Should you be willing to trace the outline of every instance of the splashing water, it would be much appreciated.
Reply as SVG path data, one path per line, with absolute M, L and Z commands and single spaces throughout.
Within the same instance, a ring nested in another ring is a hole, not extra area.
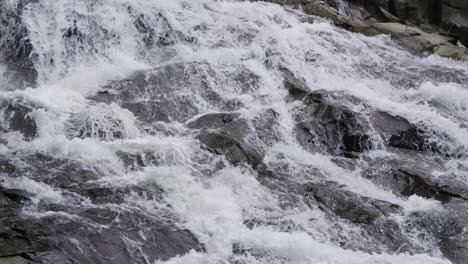
M 303 79 L 310 92 L 323 90 L 331 94 L 345 94 L 347 98 L 357 98 L 361 103 L 345 100 L 340 103 L 370 119 L 370 109 L 378 109 L 404 118 L 427 129 L 429 140 L 441 148 L 446 159 L 439 169 L 429 168 L 430 173 L 467 183 L 468 160 L 464 152 L 468 146 L 467 64 L 433 56 L 425 58 L 416 57 L 401 49 L 386 36 L 369 37 L 344 31 L 319 18 L 308 19 L 304 13 L 274 4 L 255 2 L 202 0 L 193 1 L 171 0 L 109 0 L 87 1 L 58 0 L 54 1 L 33 1 L 24 8 L 21 18 L 28 29 L 38 81 L 37 88 L 7 89 L 0 94 L 1 100 L 14 100 L 35 106 L 30 115 L 36 122 L 38 136 L 29 141 L 18 132 L 1 133 L 0 155 L 16 161 L 38 153 L 57 159 L 67 159 L 98 172 L 98 178 L 89 181 L 103 186 L 124 187 L 137 185 L 151 193 L 155 185 L 163 190 L 161 199 L 151 199 L 136 193 L 125 197 L 121 208 L 137 208 L 155 218 L 173 221 L 177 227 L 190 230 L 205 248 L 204 252 L 194 251 L 159 263 L 450 263 L 441 253 L 437 238 L 415 224 L 414 215 L 444 216 L 446 209 L 438 200 L 416 196 L 402 196 L 366 177 L 365 172 L 372 163 L 397 154 L 380 143 L 382 137 L 373 131 L 376 148 L 345 166 L 327 152 L 305 150 L 295 136 L 296 115 L 302 102 L 287 99 L 288 90 L 284 88 L 282 65 Z M 315 203 L 308 203 L 296 187 L 328 180 L 340 184 L 346 192 L 396 205 L 403 209 L 387 216 L 409 243 L 406 250 L 394 250 L 368 233 L 365 227 L 330 215 Z M 237 112 L 249 130 L 244 140 L 264 153 L 263 163 L 286 177 L 283 183 L 270 182 L 249 166 L 234 165 L 225 157 L 206 149 L 198 138 L 198 130 L 186 125 L 207 113 Z M 41 205 L 53 203 L 79 208 L 95 207 L 91 201 L 70 195 L 71 191 L 43 180 L 44 172 L 33 173 L 28 164 L 21 163 L 26 174 L 1 181 L 5 187 L 27 190 L 35 196 L 34 204 L 24 209 L 24 215 L 43 217 L 54 211 Z M 95 99 L 97 95 L 113 98 L 122 83 L 126 84 L 128 104 L 117 104 Z M 137 156 L 141 169 L 133 169 L 121 159 L 121 153 Z M 270 109 L 275 113 L 276 121 L 267 122 L 271 129 L 260 121 Z M 167 79 L 172 85 L 170 90 L 159 89 L 165 81 L 152 81 L 154 75 Z M 166 110 L 164 118 L 159 118 L 158 113 L 149 113 L 152 109 Z M 140 81 L 131 82 L 136 73 L 143 76 Z M 8 5 L 15 6 L 19 1 L 9 0 Z M 140 82 L 155 84 L 145 88 Z M 269 131 L 275 136 L 261 135 Z M 133 108 L 138 103 L 144 108 Z

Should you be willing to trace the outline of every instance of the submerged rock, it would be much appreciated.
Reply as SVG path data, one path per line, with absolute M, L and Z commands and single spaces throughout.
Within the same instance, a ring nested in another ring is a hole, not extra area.
M 385 188 L 403 196 L 409 197 L 415 195 L 429 199 L 435 199 L 447 204 L 453 199 L 460 199 L 464 200 L 468 199 L 468 186 L 460 180 L 447 173 L 441 176 L 435 176 L 433 171 L 445 171 L 443 164 L 444 158 L 437 155 L 425 155 L 419 152 L 401 149 L 391 149 L 392 156 L 387 157 L 383 157 L 370 161 L 368 169 L 364 170 L 363 174 L 368 178 Z
M 211 151 L 217 154 L 224 155 L 228 161 L 235 165 L 238 165 L 243 163 L 251 166 L 255 169 L 257 169 L 261 163 L 263 158 L 261 153 L 260 153 L 251 145 L 245 141 L 246 133 L 250 130 L 245 120 L 241 119 L 238 114 L 227 114 L 221 113 L 219 114 L 210 114 L 203 116 L 196 120 L 189 123 L 188 126 L 192 128 L 201 129 L 201 130 L 197 138 L 202 143 Z
M 377 218 L 394 213 L 400 210 L 399 206 L 383 201 L 379 201 L 360 196 L 348 191 L 342 189 L 338 186 L 332 183 L 320 183 L 318 184 L 312 183 L 305 186 L 305 192 L 307 197 L 310 197 L 318 202 L 324 210 L 329 210 L 334 214 L 342 218 L 358 224 L 373 224 Z
M 5 131 L 18 131 L 23 135 L 24 139 L 29 141 L 35 138 L 38 132 L 36 122 L 33 118 L 32 113 L 34 109 L 31 105 L 23 101 L 13 100 L 7 102 L 0 102 L 0 111 L 3 110 L 3 124 L 0 123 L 0 128 Z
M 19 165 L 14 175 L 8 175 L 7 183 L 0 180 L 0 260 L 9 263 L 143 263 L 169 259 L 175 256 L 185 254 L 192 250 L 203 251 L 203 246 L 189 231 L 180 229 L 168 220 L 142 210 L 125 202 L 130 195 L 134 199 L 161 200 L 161 190 L 152 186 L 140 186 L 114 187 L 100 185 L 94 181 L 100 177 L 95 170 L 91 182 L 81 166 L 45 157 L 39 156 L 31 160 L 30 167 L 23 168 Z M 20 176 L 29 175 L 30 179 L 19 185 L 24 187 L 29 182 L 42 182 L 49 185 L 63 198 L 52 200 L 42 198 L 43 193 L 30 193 L 22 189 L 12 189 L 5 187 L 22 181 Z M 33 215 L 22 209 L 29 206 L 35 207 Z M 91 203 L 83 202 L 86 197 Z
M 284 77 L 284 85 L 285 87 L 288 91 L 290 95 L 291 96 L 295 99 L 302 100 L 310 91 L 304 79 L 295 76 L 293 72 L 292 72 L 287 68 L 283 66 L 282 66 L 278 69 L 283 73 Z
M 270 146 L 279 140 L 279 136 L 275 129 L 275 124 L 277 124 L 277 115 L 273 110 L 269 109 L 254 118 L 251 122 L 240 117 L 239 113 L 214 113 L 204 115 L 188 123 L 187 126 L 192 129 L 196 129 L 196 137 L 203 145 L 203 147 L 216 154 L 223 155 L 232 165 L 248 165 L 258 172 L 262 176 L 268 174 L 268 171 L 263 163 L 264 152 L 265 146 Z
M 210 105 L 213 107 L 218 107 L 222 110 L 229 111 L 238 107 L 238 102 L 224 100 L 215 90 L 214 84 L 209 79 L 216 78 L 215 73 L 211 70 L 209 65 L 202 63 L 175 63 L 145 71 L 139 71 L 127 79 L 112 82 L 91 98 L 96 101 L 109 103 L 114 102 L 123 108 L 129 110 L 140 120 L 147 123 L 151 123 L 160 121 L 167 122 L 177 121 L 184 122 L 200 113 L 200 104 Z

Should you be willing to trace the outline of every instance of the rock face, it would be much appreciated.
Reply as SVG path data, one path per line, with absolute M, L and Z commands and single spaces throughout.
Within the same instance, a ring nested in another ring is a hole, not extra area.
M 108 188 L 87 181 L 99 178 L 99 172 L 92 169 L 88 170 L 84 169 L 85 165 L 36 155 L 27 160 L 31 166 L 26 169 L 20 167 L 10 172 L 11 181 L 20 180 L 19 175 L 31 175 L 30 179 L 46 183 L 64 191 L 65 199 L 75 200 L 67 206 L 59 203 L 45 202 L 34 205 L 33 201 L 37 195 L 20 189 L 11 189 L 6 182 L 0 182 L 0 203 L 1 207 L 0 222 L 0 260 L 9 263 L 146 263 L 147 261 L 164 260 L 194 250 L 200 251 L 204 248 L 189 231 L 180 229 L 173 224 L 162 220 L 156 216 L 143 213 L 137 207 L 119 206 L 125 198 L 136 193 L 145 194 L 148 199 L 158 199 L 159 188 L 152 189 L 128 188 L 124 189 Z M 20 211 L 27 206 L 37 206 L 37 210 L 44 212 L 42 217 L 29 216 Z M 90 199 L 92 206 L 83 204 L 83 199 Z M 50 172 L 46 177 L 44 172 Z

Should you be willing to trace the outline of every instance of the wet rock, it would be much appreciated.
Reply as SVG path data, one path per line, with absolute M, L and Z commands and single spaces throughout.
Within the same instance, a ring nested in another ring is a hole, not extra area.
M 203 249 L 198 242 L 188 231 L 179 230 L 170 224 L 165 224 L 153 218 L 148 217 L 134 210 L 128 211 L 115 211 L 103 208 L 92 208 L 77 213 L 84 221 L 57 215 L 46 216 L 40 219 L 28 218 L 18 222 L 22 224 L 20 228 L 31 244 L 26 252 L 31 255 L 41 263 L 53 263 L 59 259 L 61 263 L 146 263 L 146 261 L 165 260 L 180 254 L 184 254 L 193 249 L 199 251 Z
M 131 76 L 129 79 L 116 81 L 106 86 L 97 94 L 90 98 L 96 101 L 109 103 L 114 102 L 124 108 L 129 110 L 140 120 L 147 123 L 152 123 L 160 121 L 167 122 L 177 121 L 184 122 L 200 113 L 199 104 L 206 104 L 215 107 L 219 107 L 220 111 L 231 111 L 238 107 L 237 102 L 223 100 L 221 96 L 215 92 L 215 84 L 209 80 L 217 77 L 207 64 L 199 63 L 174 63 L 147 71 L 140 71 Z
M 189 128 L 198 129 L 214 129 L 223 127 L 223 126 L 236 120 L 240 117 L 240 113 L 210 113 L 212 114 L 207 114 L 202 116 L 195 120 L 188 123 L 187 125 Z
M 163 190 L 157 186 L 153 186 L 152 190 L 148 191 L 141 187 L 137 186 L 117 187 L 96 185 L 94 184 L 85 184 L 76 191 L 82 196 L 90 199 L 93 203 L 98 204 L 121 204 L 125 202 L 125 198 L 132 195 L 135 195 L 139 197 L 143 197 L 149 200 L 153 199 L 157 199 L 162 200 L 162 196 Z
M 416 195 L 427 198 L 432 198 L 443 202 L 447 202 L 454 198 L 461 198 L 462 193 L 457 192 L 457 190 L 449 187 L 450 186 L 439 186 L 438 182 L 434 180 L 434 176 L 426 174 L 413 170 L 406 168 L 401 168 L 392 172 L 395 182 L 401 186 L 400 193 L 406 196 Z
M 453 199 L 460 199 L 464 200 L 468 198 L 468 186 L 458 179 L 448 174 L 437 177 L 433 175 L 433 171 L 442 171 L 446 170 L 443 165 L 444 161 L 436 156 L 429 156 L 419 152 L 402 150 L 393 150 L 395 156 L 389 157 L 378 158 L 374 160 L 369 164 L 369 168 L 363 171 L 364 175 L 376 183 L 393 192 L 408 197 L 408 196 L 417 195 L 429 199 L 435 199 L 445 203 L 449 202 Z
M 399 206 L 387 202 L 374 200 L 354 194 L 353 192 L 347 191 L 332 183 L 312 183 L 305 186 L 305 191 L 306 197 L 310 197 L 318 202 L 320 207 L 325 211 L 329 211 L 341 218 L 348 220 L 354 223 L 363 224 L 372 224 L 377 218 L 397 212 L 400 210 Z
M 287 68 L 283 66 L 282 66 L 278 69 L 283 73 L 284 77 L 284 85 L 288 91 L 291 97 L 298 100 L 302 100 L 309 92 L 310 94 L 310 89 L 308 88 L 304 79 L 302 78 L 296 77 L 293 72 L 292 72 Z
M 414 124 L 412 124 L 406 119 L 400 116 L 395 116 L 385 112 L 377 111 L 373 115 L 372 119 L 374 127 L 376 131 L 382 134 L 384 139 L 386 139 L 386 144 L 389 146 L 406 149 L 420 150 L 424 150 L 426 142 L 422 134 L 423 132 L 417 128 Z
M 8 159 L 1 157 L 0 160 L 0 174 L 5 174 L 10 175 L 16 172 L 16 168 Z
M 279 123 L 279 114 L 272 109 L 268 109 L 256 116 L 252 121 L 252 125 L 255 132 L 250 134 L 250 135 L 254 134 L 263 144 L 262 145 L 270 147 L 281 140 L 281 134 L 278 129 Z
M 468 227 L 468 223 L 466 219 L 468 219 L 468 202 L 461 200 L 455 200 L 448 204 L 446 206 L 450 212 L 450 217 L 449 221 L 444 221 L 443 228 L 440 233 L 440 248 L 443 254 L 451 261 L 456 264 L 461 264 L 465 262 L 468 257 L 468 234 L 465 232 Z
M 79 113 L 72 114 L 67 124 L 67 135 L 72 138 L 76 137 L 84 139 L 85 138 L 91 138 L 104 141 L 112 141 L 118 139 L 133 138 L 139 133 L 135 126 L 134 117 L 132 113 L 126 109 L 122 109 L 118 106 L 112 103 L 108 105 L 103 103 L 99 103 L 95 105 L 91 105 L 87 107 Z
M 392 190 L 395 190 L 405 196 L 417 195 L 422 197 L 435 199 L 443 202 L 447 202 L 455 198 L 467 198 L 466 185 L 464 190 L 462 185 L 455 186 L 441 185 L 435 178 L 435 177 L 429 174 L 408 168 L 401 168 L 396 170 L 392 170 L 390 173 L 390 178 L 386 178 L 386 182 L 392 186 Z
M 296 118 L 297 122 L 296 128 L 297 138 L 300 144 L 311 151 L 321 151 L 325 150 L 336 155 L 347 155 L 353 152 L 362 152 L 372 148 L 372 143 L 367 133 L 369 125 L 367 124 L 366 120 L 346 106 L 333 100 L 333 95 L 323 91 L 315 91 L 308 95 L 303 101 L 305 105 L 300 111 Z
M 197 138 L 211 151 L 217 154 L 224 155 L 228 161 L 235 165 L 238 165 L 243 163 L 251 165 L 256 170 L 260 165 L 263 159 L 260 153 L 255 150 L 244 143 L 226 135 L 219 134 L 215 133 L 204 133 Z
M 5 106 L 4 111 L 4 120 L 8 127 L 2 128 L 7 131 L 17 131 L 23 134 L 25 140 L 29 141 L 33 139 L 37 136 L 37 126 L 31 114 L 34 109 L 28 104 L 24 102 L 20 101 L 11 101 Z
M 394 252 L 404 253 L 408 252 L 409 253 L 413 252 L 418 247 L 408 239 L 403 233 L 399 224 L 392 220 L 383 218 L 379 218 L 371 225 L 366 225 L 366 232 L 372 237 L 387 247 L 389 251 Z
M 138 153 L 130 153 L 122 151 L 117 151 L 116 153 L 117 157 L 119 157 L 123 163 L 125 168 L 126 168 L 130 171 L 134 171 L 139 169 L 147 165 L 146 159 L 146 155 Z
M 425 33 L 415 36 L 403 37 L 395 40 L 396 42 L 402 45 L 408 49 L 416 54 L 423 52 L 434 52 L 435 49 L 441 45 L 448 45 L 455 40 L 454 38 L 437 33 Z M 449 57 L 445 54 L 440 56 Z M 455 54 L 452 58 L 456 58 Z M 459 59 L 464 59 L 460 57 Z
M 40 218 L 22 213 L 23 206 L 28 205 L 33 198 L 38 199 L 34 195 L 23 190 L 0 188 L 0 259 L 7 263 L 144 263 L 164 260 L 187 253 L 191 250 L 202 251 L 203 247 L 189 231 L 179 229 L 169 221 L 160 219 L 157 215 L 150 214 L 128 204 L 124 206 L 114 206 L 122 203 L 127 195 L 134 195 L 140 199 L 162 199 L 152 195 L 156 192 L 154 187 L 143 188 L 138 186 L 129 186 L 124 188 L 106 187 L 90 183 L 83 182 L 78 186 L 69 183 L 68 193 L 75 191 L 88 198 L 93 202 L 92 206 L 78 203 L 56 204 L 50 204 L 46 201 L 41 201 L 37 213 L 48 212 Z M 53 171 L 57 167 L 48 167 L 48 171 Z
M 381 32 L 393 35 L 393 36 L 402 37 L 418 36 L 423 34 L 424 33 L 421 29 L 398 23 L 377 23 L 373 25 L 373 26 Z
M 218 113 L 216 114 L 207 114 L 189 123 L 188 126 L 191 128 L 201 129 L 198 134 L 197 139 L 209 150 L 214 153 L 225 156 L 228 161 L 235 165 L 243 164 L 247 164 L 256 169 L 260 168 L 264 156 L 253 145 L 246 142 L 245 137 L 250 130 L 246 120 L 239 118 L 239 115 L 234 113 L 232 114 Z
M 103 173 L 93 166 L 76 161 L 64 158 L 60 158 L 54 157 L 40 153 L 33 153 L 35 154 L 17 152 L 15 153 L 18 157 L 9 160 L 10 167 L 14 168 L 13 172 L 8 175 L 10 177 L 27 177 L 33 180 L 45 183 L 53 187 L 65 189 L 72 189 L 80 186 L 80 185 L 89 181 L 94 181 L 100 178 Z
M 14 226 L 17 215 L 21 207 L 20 203 L 21 199 L 15 199 L 19 196 L 16 191 L 7 189 L 0 185 L 0 259 L 4 258 L 8 260 L 7 257 L 18 255 L 29 251 L 31 246 L 29 240 L 18 230 L 10 227 Z M 12 196 L 12 192 L 16 194 L 13 195 L 13 199 L 9 198 Z
M 176 33 L 173 29 L 166 17 L 162 13 L 158 13 L 155 17 L 150 20 L 142 14 L 138 16 L 136 20 L 134 21 L 134 25 L 137 30 L 142 36 L 143 42 L 150 48 L 155 46 L 162 47 L 171 46 L 175 44 L 175 40 Z
M 230 73 L 230 77 L 235 84 L 233 87 L 237 87 L 240 91 L 238 92 L 242 93 L 245 93 L 250 92 L 259 88 L 260 78 L 260 77 L 251 71 L 245 68 L 239 68 L 231 74 Z

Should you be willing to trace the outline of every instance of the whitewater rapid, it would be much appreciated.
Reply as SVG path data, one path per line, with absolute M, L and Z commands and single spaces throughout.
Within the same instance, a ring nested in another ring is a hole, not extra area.
M 223 157 L 207 151 L 184 124 L 206 113 L 225 112 L 221 108 L 206 101 L 200 94 L 199 87 L 181 87 L 179 92 L 191 99 L 201 113 L 183 122 L 157 122 L 162 129 L 149 132 L 133 113 L 115 104 L 94 103 L 89 99 L 111 81 L 128 78 L 135 72 L 177 63 L 202 63 L 206 72 L 214 71 L 216 76 L 205 81 L 225 100 L 238 100 L 241 106 L 236 109 L 242 117 L 252 122 L 267 109 L 273 109 L 279 116 L 274 129 L 281 141 L 269 145 L 254 138 L 248 138 L 265 151 L 264 164 L 284 164 L 291 181 L 305 183 L 319 177 L 342 184 L 348 190 L 360 195 L 393 203 L 403 208 L 403 213 L 390 216 L 403 227 L 408 224 L 410 213 L 444 214 L 444 208 L 439 201 L 415 196 L 401 197 L 362 176 L 362 168 L 338 166 L 332 156 L 322 153 L 311 153 L 300 146 L 294 135 L 294 114 L 299 102 L 284 100 L 287 94 L 278 65 L 285 65 L 298 76 L 303 77 L 310 90 L 343 91 L 364 101 L 367 106 L 381 109 L 437 132 L 433 136 L 452 156 L 445 168 L 455 179 L 467 182 L 468 158 L 463 154 L 468 146 L 468 64 L 432 55 L 421 57 L 413 55 L 397 46 L 388 36 L 367 37 L 340 29 L 328 21 L 308 16 L 299 11 L 268 3 L 254 2 L 202 0 L 99 0 L 95 1 L 55 0 L 29 4 L 23 14 L 23 19 L 28 28 L 38 73 L 38 87 L 18 89 L 1 82 L 1 98 L 19 98 L 40 107 L 32 113 L 38 129 L 38 138 L 28 142 L 17 132 L 3 134 L 0 155 L 10 156 L 16 153 L 44 153 L 56 157 L 64 157 L 94 166 L 103 174 L 97 183 L 114 186 L 140 185 L 144 186 L 159 185 L 164 191 L 162 201 L 146 199 L 137 195 L 125 199 L 125 206 L 138 208 L 161 218 L 171 218 L 178 226 L 190 230 L 205 247 L 207 252 L 191 252 L 162 263 L 394 263 L 422 264 L 451 263 L 442 255 L 433 236 L 420 239 L 422 229 L 405 233 L 416 249 L 414 254 L 394 252 L 382 247 L 377 253 L 364 252 L 373 243 L 358 227 L 350 225 L 347 221 L 330 219 L 316 206 L 309 206 L 290 194 L 268 188 L 259 181 L 257 172 L 247 167 L 230 165 Z M 35 202 L 23 211 L 39 218 L 52 212 L 37 209 L 44 202 L 90 206 L 90 201 L 73 199 L 58 188 L 31 179 L 26 176 L 3 181 L 4 186 L 27 190 L 37 196 Z M 133 153 L 152 153 L 158 162 L 139 171 L 128 171 L 117 155 L 118 150 Z M 247 69 L 259 77 L 258 88 L 246 90 L 225 76 L 238 69 Z M 102 132 L 90 131 L 90 138 L 70 137 L 71 124 L 86 124 L 96 122 Z M 376 148 L 367 155 L 371 160 L 391 155 L 376 137 Z M 109 117 L 118 118 L 121 137 L 115 139 Z M 147 34 L 163 38 L 172 45 L 152 45 Z M 75 21 L 80 34 L 78 38 L 65 38 L 66 31 L 74 26 Z M 139 18 L 153 31 L 145 33 L 134 26 L 134 21 Z M 250 219 L 272 224 L 249 227 L 245 221 Z M 359 113 L 367 111 L 361 104 L 348 106 Z M 246 254 L 233 254 L 233 248 L 240 245 Z M 226 165 L 222 169 L 212 170 L 220 162 Z M 13 8 L 18 1 L 10 0 L 6 2 Z M 165 38 L 168 31 L 172 32 L 169 40 Z

